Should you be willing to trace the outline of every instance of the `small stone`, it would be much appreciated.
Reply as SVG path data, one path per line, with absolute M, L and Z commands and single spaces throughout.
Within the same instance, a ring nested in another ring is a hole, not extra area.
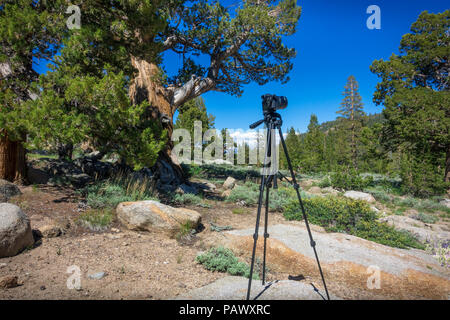
M 119 239 L 122 237 L 119 235 L 107 234 L 106 237 L 111 240 L 114 240 Z
M 7 264 L 5 263 L 0 263 L 0 269 L 7 266 Z
M 41 292 L 42 291 L 46 290 L 46 287 L 44 285 L 40 287 Z
M 18 277 L 16 276 L 7 276 L 0 278 L 0 288 L 6 289 L 13 288 L 17 287 L 19 285 L 18 282 Z
M 89 278 L 95 280 L 99 280 L 105 277 L 106 276 L 106 272 L 99 272 L 92 274 L 88 275 Z
M 117 233 L 121 232 L 120 231 L 119 229 L 115 228 L 111 228 L 111 231 Z

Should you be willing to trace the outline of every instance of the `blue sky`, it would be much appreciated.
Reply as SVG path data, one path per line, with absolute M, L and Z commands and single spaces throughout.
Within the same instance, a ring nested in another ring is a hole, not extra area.
M 303 8 L 296 35 L 286 38 L 285 43 L 297 50 L 297 57 L 293 60 L 294 66 L 290 74 L 291 81 L 284 85 L 274 82 L 261 86 L 252 83 L 244 87 L 244 93 L 240 98 L 223 93 L 209 92 L 203 95 L 208 111 L 216 116 L 215 127 L 219 129 L 226 128 L 247 130 L 249 125 L 262 117 L 261 94 L 270 93 L 287 96 L 289 103 L 288 108 L 281 111 L 284 121 L 284 131 L 291 126 L 301 132 L 305 132 L 312 112 L 316 114 L 320 122 L 336 119 L 336 113 L 342 99 L 342 92 L 349 75 L 353 74 L 359 83 L 365 111 L 369 113 L 380 113 L 383 106 L 375 106 L 371 99 L 378 79 L 368 68 L 375 59 L 388 59 L 392 53 L 397 53 L 402 35 L 409 32 L 411 25 L 424 10 L 434 13 L 442 12 L 449 8 L 448 1 L 438 0 L 358 0 L 299 0 L 298 4 Z M 369 5 L 378 5 L 381 10 L 381 30 L 369 30 L 366 26 L 366 21 L 370 15 L 365 12 Z M 169 53 L 164 56 L 164 67 L 170 76 L 175 73 L 181 62 L 181 58 L 175 54 Z M 46 62 L 42 61 L 39 65 L 35 65 L 36 70 L 41 73 L 47 71 Z M 223 0 L 224 5 L 239 3 L 239 0 Z
M 302 7 L 302 15 L 299 21 L 297 33 L 293 36 L 286 39 L 286 43 L 298 51 L 290 76 L 291 81 L 284 85 L 274 82 L 261 86 L 251 83 L 244 88 L 244 94 L 239 98 L 224 93 L 210 92 L 203 95 L 208 111 L 216 116 L 216 128 L 247 129 L 249 124 L 262 117 L 261 102 L 260 95 L 267 93 L 287 96 L 289 103 L 288 108 L 281 111 L 284 121 L 284 131 L 291 126 L 301 132 L 305 132 L 312 112 L 316 114 L 320 122 L 336 119 L 337 110 L 342 99 L 342 92 L 349 75 L 353 74 L 359 83 L 365 111 L 369 113 L 380 113 L 383 106 L 376 106 L 372 101 L 373 93 L 379 78 L 370 72 L 369 68 L 374 59 L 388 59 L 392 53 L 397 53 L 402 35 L 409 32 L 411 24 L 416 21 L 420 13 L 425 10 L 434 13 L 442 12 L 449 8 L 449 2 L 434 0 L 423 1 L 413 0 L 358 0 L 299 0 L 298 4 Z M 369 30 L 366 26 L 366 21 L 370 15 L 365 12 L 369 5 L 378 5 L 381 10 L 381 30 Z M 166 56 L 164 65 L 170 74 L 181 59 L 171 54 Z M 233 3 L 237 1 L 224 1 Z

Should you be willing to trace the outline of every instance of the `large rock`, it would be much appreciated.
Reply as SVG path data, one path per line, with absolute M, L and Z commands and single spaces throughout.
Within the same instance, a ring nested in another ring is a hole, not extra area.
M 190 223 L 192 228 L 197 228 L 201 220 L 201 215 L 196 211 L 183 208 L 174 208 L 155 201 L 149 200 L 148 201 L 128 202 L 123 202 L 118 205 L 116 210 L 119 221 L 129 229 L 133 230 L 152 231 L 159 231 L 173 235 L 177 231 L 180 229 L 183 224 Z
M 309 193 L 316 194 L 321 194 L 322 192 L 321 193 L 321 188 L 316 186 L 311 187 L 308 191 Z
M 450 239 L 450 232 L 443 230 L 440 228 L 433 228 L 433 225 L 424 223 L 418 220 L 406 216 L 392 215 L 380 219 L 381 222 L 385 222 L 399 230 L 404 230 L 408 231 L 418 240 L 424 243 L 429 242 L 440 241 L 446 241 Z
M 233 189 L 233 187 L 234 187 L 236 183 L 236 179 L 232 178 L 233 177 L 228 177 L 225 181 L 223 185 L 224 188 L 227 189 Z
M 14 184 L 8 181 L 1 179 L 0 180 L 0 202 L 6 202 L 12 197 L 18 195 L 22 194 L 21 193 L 20 189 Z
M 375 198 L 370 194 L 362 192 L 356 191 L 348 191 L 344 194 L 344 198 L 345 197 L 357 200 L 362 200 L 372 203 L 376 202 Z
M 260 280 L 253 280 L 251 290 L 251 300 L 257 299 L 258 300 L 324 300 L 325 297 L 315 290 L 314 286 L 308 283 L 289 280 L 285 280 L 270 282 L 262 285 Z M 205 286 L 200 288 L 195 289 L 187 293 L 178 296 L 174 299 L 181 300 L 245 300 L 248 287 L 248 279 L 243 277 L 227 276 Z M 340 299 L 332 294 L 330 300 L 335 300 Z
M 27 247 L 33 245 L 34 241 L 29 219 L 18 206 L 6 203 L 0 203 L 0 258 L 5 257 L 14 256 Z
M 317 244 L 316 248 L 330 293 L 345 299 L 447 299 L 450 292 L 450 276 L 447 268 L 441 266 L 438 260 L 424 251 L 415 249 L 401 249 L 389 247 L 350 235 L 339 233 L 326 233 L 311 225 L 314 239 Z M 267 241 L 267 267 L 277 274 L 302 275 L 308 280 L 304 284 L 313 283 L 323 295 L 323 291 L 314 252 L 311 247 L 307 229 L 302 221 L 288 224 L 270 225 L 268 232 L 270 236 Z M 230 248 L 239 256 L 250 258 L 252 253 L 254 227 L 244 230 L 236 230 L 224 232 L 220 245 Z M 260 235 L 257 246 L 256 256 L 262 260 L 264 230 L 260 228 Z M 375 287 L 377 275 L 379 270 L 379 289 Z

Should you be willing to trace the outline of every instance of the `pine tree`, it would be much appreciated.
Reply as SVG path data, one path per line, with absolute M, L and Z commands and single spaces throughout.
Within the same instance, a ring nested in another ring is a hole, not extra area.
M 304 150 L 303 159 L 302 163 L 306 171 L 313 172 L 318 172 L 322 170 L 324 157 L 324 145 L 325 137 L 323 132 L 321 132 L 318 122 L 318 118 L 315 114 L 311 114 L 310 123 L 309 123 L 307 132 L 304 139 Z
M 0 7 L 0 42 L 1 46 L 0 57 L 0 179 L 22 182 L 26 181 L 25 149 L 23 145 L 27 137 L 25 115 L 18 110 L 24 102 L 35 97 L 30 90 L 33 83 L 37 81 L 38 75 L 33 68 L 33 61 L 51 58 L 57 51 L 66 32 L 64 16 L 60 13 L 66 1 L 48 1 L 15 0 L 11 1 L 2 1 Z
M 52 56 L 51 72 L 41 76 L 39 81 L 33 89 L 38 98 L 23 105 L 23 113 L 28 121 L 28 134 L 36 145 L 45 144 L 59 145 L 74 144 L 87 141 L 100 152 L 107 153 L 117 152 L 123 162 L 138 169 L 144 166 L 150 167 L 155 163 L 159 153 L 167 144 L 167 135 L 159 121 L 155 121 L 151 107 L 147 101 L 135 105 L 129 97 L 130 80 L 135 71 L 130 60 L 130 55 L 138 56 L 143 55 L 156 60 L 159 53 L 159 46 L 143 43 L 129 35 L 144 32 L 148 34 L 156 33 L 164 29 L 164 19 L 158 12 L 158 8 L 150 1 L 143 1 L 136 7 L 133 0 L 129 0 L 114 4 L 92 0 L 83 2 L 80 9 L 83 13 L 81 29 L 70 30 L 63 39 L 63 45 L 58 56 Z
M 402 167 L 402 174 L 408 192 L 426 196 L 435 193 L 443 192 L 446 183 L 450 184 L 450 81 L 449 74 L 450 38 L 449 34 L 450 22 L 450 9 L 438 14 L 422 12 L 417 20 L 411 27 L 411 32 L 403 36 L 400 45 L 400 55 L 393 54 L 388 61 L 377 60 L 372 63 L 371 70 L 381 78 L 374 95 L 374 101 L 378 104 L 384 104 L 383 114 L 387 120 L 383 126 L 383 143 L 388 151 L 405 153 L 400 157 L 405 163 Z M 428 178 L 438 176 L 442 178 L 433 180 Z
M 359 134 L 359 132 L 362 126 L 362 121 L 365 116 L 363 109 L 362 99 L 358 91 L 359 86 L 354 76 L 352 74 L 348 79 L 343 94 L 344 97 L 340 109 L 336 112 L 341 115 L 345 120 L 343 123 L 346 129 L 349 130 L 352 161 L 354 168 L 358 169 L 358 150 L 357 141 Z
M 291 161 L 292 167 L 293 165 L 294 170 L 298 170 L 300 168 L 301 164 L 302 153 L 301 140 L 300 136 L 298 135 L 293 127 L 292 127 L 287 130 L 287 134 L 285 140 L 285 141 Z M 280 146 L 280 167 L 285 169 L 288 168 L 287 161 L 285 154 Z
M 295 33 L 301 10 L 296 0 L 266 1 L 246 0 L 236 7 L 226 7 L 216 0 L 202 0 L 198 1 L 187 1 L 172 10 L 167 10 L 170 14 L 166 29 L 155 37 L 149 37 L 141 41 L 157 42 L 163 51 L 171 51 L 183 57 L 183 64 L 177 75 L 163 81 L 157 75 L 161 74 L 160 62 L 145 58 L 132 58 L 133 65 L 139 72 L 130 88 L 130 96 L 137 105 L 145 100 L 158 109 L 158 113 L 168 119 L 167 126 L 170 139 L 173 116 L 177 109 L 188 101 L 209 91 L 218 91 L 237 96 L 242 95 L 244 86 L 253 81 L 261 85 L 273 81 L 279 81 L 284 83 L 290 79 L 288 75 L 292 68 L 292 61 L 296 54 L 295 49 L 288 47 L 284 42 L 285 38 Z M 165 160 L 170 161 L 170 157 L 166 155 Z M 166 152 L 170 155 L 170 146 Z

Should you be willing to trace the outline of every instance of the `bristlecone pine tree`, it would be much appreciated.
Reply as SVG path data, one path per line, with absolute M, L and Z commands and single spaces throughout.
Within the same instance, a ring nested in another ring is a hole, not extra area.
M 301 10 L 296 0 L 267 1 L 255 0 L 246 0 L 232 12 L 217 1 L 202 0 L 190 2 L 171 11 L 171 16 L 164 32 L 143 41 L 156 41 L 161 44 L 162 51 L 170 50 L 181 55 L 184 63 L 178 75 L 166 82 L 158 81 L 158 76 L 161 72 L 158 63 L 152 60 L 133 57 L 132 64 L 139 72 L 130 88 L 130 96 L 134 102 L 138 104 L 145 100 L 158 109 L 160 118 L 164 120 L 170 139 L 173 126 L 173 116 L 176 110 L 188 101 L 212 90 L 223 92 L 238 96 L 242 94 L 242 86 L 252 81 L 261 85 L 271 81 L 285 82 L 289 80 L 287 75 L 292 68 L 291 60 L 296 56 L 295 50 L 286 46 L 282 41 L 284 37 L 294 34 Z M 182 172 L 170 152 L 171 143 L 163 156 L 161 167 L 167 168 L 169 163 L 175 173 L 172 184 L 180 180 Z M 196 62 L 197 56 L 203 56 L 198 61 L 210 61 L 207 66 Z
M 362 126 L 362 121 L 365 115 L 363 110 L 363 106 L 362 99 L 358 91 L 359 86 L 354 76 L 352 74 L 348 79 L 343 93 L 344 97 L 340 109 L 336 112 L 341 115 L 342 115 L 344 127 L 349 130 L 350 139 L 350 143 L 352 158 L 352 162 L 355 169 L 357 169 L 358 164 L 357 162 L 358 158 L 357 141 L 359 132 Z

